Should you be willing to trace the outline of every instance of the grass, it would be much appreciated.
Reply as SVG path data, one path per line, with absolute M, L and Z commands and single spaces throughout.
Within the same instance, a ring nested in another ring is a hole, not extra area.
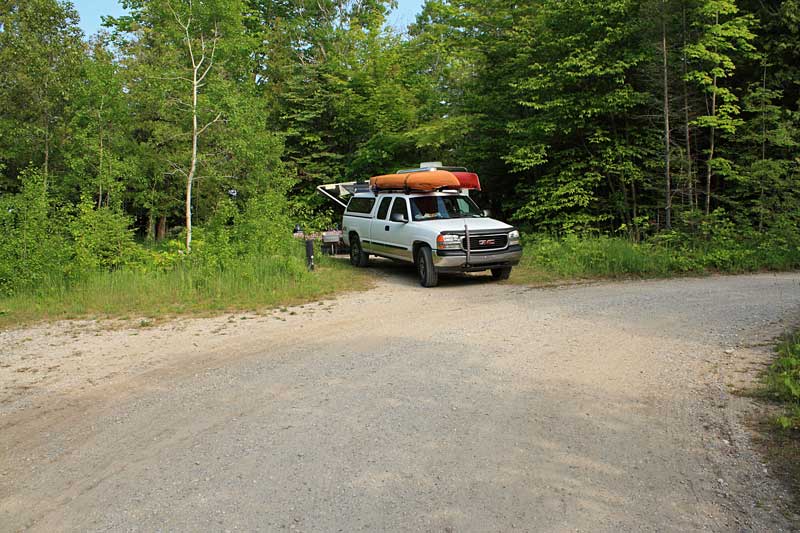
M 515 270 L 512 279 L 515 283 L 533 284 L 592 279 L 608 279 L 634 277 L 658 278 L 691 273 L 701 273 L 703 269 L 697 268 L 679 254 L 663 247 L 644 244 L 636 244 L 626 239 L 609 237 L 580 238 L 570 237 L 559 240 L 543 237 L 529 237 L 525 243 L 523 259 Z
M 777 345 L 777 357 L 768 370 L 765 381 L 767 394 L 776 400 L 783 403 L 786 407 L 786 412 L 777 417 L 776 422 L 782 429 L 796 431 L 800 437 L 800 331 L 787 336 Z
M 685 275 L 701 275 L 720 272 L 737 273 L 764 270 L 784 270 L 800 267 L 800 251 L 794 249 L 778 250 L 767 247 L 752 246 L 748 243 L 726 243 L 722 245 L 698 242 L 691 246 L 684 244 L 677 246 L 668 242 L 635 243 L 623 238 L 601 236 L 580 238 L 571 236 L 561 239 L 533 235 L 526 238 L 524 244 L 524 256 L 511 278 L 513 282 L 523 284 L 539 284 L 594 279 L 643 278 L 661 278 Z
M 757 440 L 765 457 L 772 469 L 786 484 L 790 489 L 794 500 L 789 506 L 789 511 L 795 515 L 800 515 L 800 329 L 780 340 L 776 348 L 776 357 L 764 376 L 763 386 L 752 394 L 756 398 L 770 402 L 769 415 L 758 421 Z
M 7 328 L 44 320 L 84 318 L 143 317 L 164 317 L 189 314 L 198 315 L 237 310 L 255 311 L 305 302 L 345 291 L 366 289 L 371 285 L 369 274 L 351 268 L 345 263 L 320 256 L 315 273 L 307 272 L 301 259 L 292 257 L 255 258 L 250 257 L 235 263 L 235 267 L 224 269 L 205 269 L 197 267 L 179 267 L 166 272 L 144 272 L 124 269 L 112 272 L 99 272 L 71 284 L 47 284 L 40 290 L 0 300 L 0 328 Z

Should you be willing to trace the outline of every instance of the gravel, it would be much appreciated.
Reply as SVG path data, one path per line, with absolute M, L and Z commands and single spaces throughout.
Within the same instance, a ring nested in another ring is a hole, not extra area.
M 267 313 L 180 320 L 150 327 L 71 321 L 0 333 L 0 530 L 150 531 L 155 530 L 370 531 L 789 531 L 798 524 L 782 510 L 789 493 L 771 476 L 753 447 L 745 420 L 757 410 L 750 400 L 734 393 L 751 385 L 770 355 L 770 341 L 800 318 L 800 273 L 596 284 L 535 290 L 476 277 L 446 278 L 437 289 L 418 288 L 409 269 L 379 265 L 377 288 L 331 301 Z

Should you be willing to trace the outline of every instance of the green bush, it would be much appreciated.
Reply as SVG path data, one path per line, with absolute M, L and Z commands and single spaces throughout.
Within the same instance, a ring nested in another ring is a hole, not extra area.
M 65 212 L 54 210 L 50 204 L 44 179 L 41 174 L 35 171 L 26 171 L 22 176 L 23 185 L 21 193 L 0 198 L 0 282 L 0 295 L 11 295 L 34 289 L 38 290 L 63 283 L 65 274 L 64 269 L 71 259 L 71 248 L 66 230 L 68 216 Z
M 91 201 L 84 199 L 78 207 L 78 215 L 70 222 L 70 231 L 74 248 L 74 266 L 80 274 L 99 270 L 114 270 L 126 265 L 141 261 L 144 257 L 134 241 L 133 232 L 130 228 L 131 221 L 126 215 L 109 207 L 95 208 Z
M 188 259 L 196 269 L 206 269 L 210 272 L 221 272 L 231 268 L 239 268 L 238 264 L 244 257 L 284 258 L 289 257 L 301 257 L 291 236 L 293 223 L 288 203 L 284 197 L 277 193 L 266 193 L 249 199 L 240 210 L 232 200 L 225 200 L 219 203 L 213 215 L 205 226 L 197 228 L 192 255 Z

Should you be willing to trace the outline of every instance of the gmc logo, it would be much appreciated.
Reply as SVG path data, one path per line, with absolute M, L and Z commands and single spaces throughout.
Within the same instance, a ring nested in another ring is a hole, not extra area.
M 496 244 L 496 241 L 493 239 L 482 239 L 478 241 L 478 244 L 482 246 L 487 246 Z

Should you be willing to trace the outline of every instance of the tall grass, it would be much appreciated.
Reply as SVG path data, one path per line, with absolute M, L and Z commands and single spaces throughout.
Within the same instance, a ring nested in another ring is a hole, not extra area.
M 643 243 L 636 243 L 624 238 L 603 236 L 591 237 L 579 237 L 572 235 L 559 239 L 538 235 L 528 235 L 525 240 L 524 256 L 512 279 L 522 283 L 555 281 L 573 279 L 616 278 L 631 277 L 654 278 L 679 275 L 718 272 L 736 273 L 763 270 L 786 270 L 800 267 L 800 248 L 793 246 L 776 246 L 769 242 L 736 241 L 670 240 L 669 236 Z
M 777 347 L 777 358 L 767 373 L 766 382 L 769 394 L 778 400 L 785 402 L 788 408 L 788 412 L 778 417 L 777 422 L 785 429 L 793 428 L 800 429 L 800 330 L 782 340 Z
M 145 272 L 133 269 L 123 269 L 111 272 L 98 271 L 71 283 L 65 283 L 63 277 L 54 276 L 50 283 L 45 283 L 35 290 L 0 300 L 0 327 L 8 327 L 38 320 L 84 317 L 115 317 L 138 316 L 148 317 L 192 313 L 207 313 L 226 310 L 256 310 L 306 301 L 344 290 L 360 289 L 369 286 L 369 278 L 340 261 L 322 257 L 315 272 L 308 272 L 301 257 L 288 256 L 261 257 L 250 255 L 229 263 L 223 268 L 204 265 L 183 264 L 166 271 Z
M 620 238 L 604 237 L 578 238 L 573 235 L 560 240 L 543 237 L 528 238 L 521 267 L 540 271 L 559 278 L 621 277 L 635 275 L 653 277 L 663 277 L 692 270 L 693 265 L 686 261 L 684 257 L 668 249 L 646 244 L 635 244 L 628 240 Z

